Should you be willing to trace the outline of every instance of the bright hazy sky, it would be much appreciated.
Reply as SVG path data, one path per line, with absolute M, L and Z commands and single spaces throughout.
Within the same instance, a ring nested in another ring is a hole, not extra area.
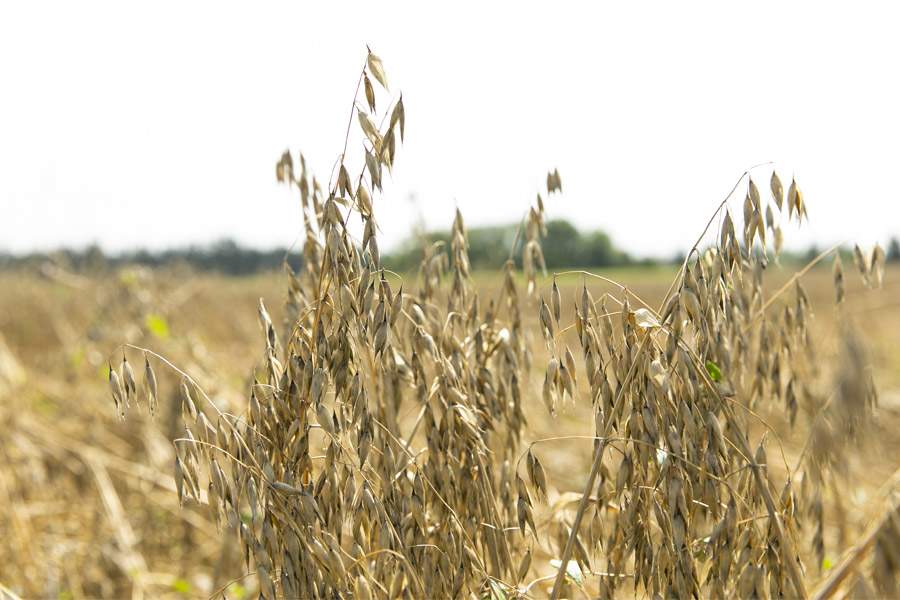
M 458 205 L 469 227 L 518 221 L 544 186 L 547 170 L 560 169 L 564 193 L 545 200 L 549 218 L 568 218 L 583 230 L 602 228 L 623 248 L 638 255 L 666 256 L 691 246 L 714 210 L 748 167 L 772 161 L 786 187 L 794 174 L 808 202 L 810 226 L 785 228 L 789 248 L 851 240 L 865 246 L 900 234 L 897 185 L 900 178 L 899 8 L 894 3 L 736 2 L 497 3 L 491 2 L 18 2 L 0 5 L 0 250 L 21 251 L 98 243 L 106 250 L 181 246 L 228 237 L 262 248 L 291 245 L 302 231 L 297 193 L 276 183 L 274 166 L 284 148 L 304 152 L 309 169 L 326 183 L 342 148 L 355 88 L 368 46 L 382 58 L 392 94 L 403 91 L 407 136 L 375 207 L 385 249 L 403 239 L 420 218 L 431 228 L 449 228 Z M 362 135 L 354 119 L 349 149 L 350 165 L 361 165 Z M 772 165 L 754 170 L 765 198 Z M 392 96 L 378 89 L 378 111 L 384 111 Z M 732 207 L 739 216 L 745 183 Z

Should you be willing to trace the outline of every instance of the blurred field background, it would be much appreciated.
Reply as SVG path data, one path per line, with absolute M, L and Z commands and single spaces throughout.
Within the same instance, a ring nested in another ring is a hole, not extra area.
M 282 272 L 236 277 L 198 273 L 187 268 L 150 269 L 134 266 L 97 274 L 74 273 L 57 268 L 0 271 L 0 507 L 0 597 L 103 598 L 141 598 L 250 597 L 259 591 L 244 565 L 236 533 L 218 531 L 206 507 L 189 500 L 180 509 L 171 472 L 174 459 L 172 440 L 183 435 L 178 376 L 155 362 L 161 402 L 155 419 L 150 420 L 145 404 L 119 422 L 108 388 L 107 364 L 120 365 L 123 342 L 151 349 L 193 377 L 222 409 L 238 414 L 245 411 L 253 367 L 263 357 L 264 339 L 256 315 L 261 296 L 276 324 L 282 322 L 286 280 Z M 868 443 L 845 456 L 846 468 L 826 501 L 826 559 L 820 571 L 805 573 L 810 589 L 825 576 L 869 520 L 882 514 L 883 485 L 896 483 L 900 449 L 900 264 L 888 264 L 881 290 L 864 290 L 846 252 L 844 258 L 848 311 L 865 337 L 879 392 L 879 404 Z M 526 440 L 592 435 L 589 395 L 582 377 L 579 381 L 581 399 L 553 420 L 541 401 L 542 368 L 532 370 Z M 550 503 L 566 501 L 565 492 L 580 492 L 592 453 L 590 440 L 566 439 L 541 445 L 552 489 Z M 811 337 L 824 359 L 833 359 L 837 348 L 832 275 L 828 258 L 802 278 L 816 315 Z M 676 266 L 609 268 L 597 273 L 622 283 L 652 305 L 658 306 L 674 277 Z M 779 410 L 760 414 L 778 438 L 770 443 L 771 469 L 784 470 L 779 445 L 791 467 L 806 442 L 800 420 L 812 418 L 801 410 L 795 434 Z M 586 278 L 572 274 L 560 277 L 564 322 L 572 322 L 572 297 Z M 531 299 L 525 312 L 536 335 L 535 365 L 541 365 L 545 353 L 537 328 L 538 303 Z M 766 274 L 769 293 L 778 289 L 796 270 L 772 265 Z M 492 272 L 479 272 L 474 276 L 486 300 L 503 281 Z M 595 299 L 605 292 L 620 296 L 614 287 L 587 277 Z M 137 374 L 144 368 L 138 352 L 128 351 Z M 404 290 L 415 290 L 415 274 L 404 277 Z M 816 563 L 809 548 L 802 548 L 808 566 Z
M 518 225 L 478 227 L 508 219 L 512 199 L 533 197 L 549 165 L 546 200 L 555 204 L 549 221 L 541 245 L 552 272 L 569 263 L 622 283 L 652 306 L 659 306 L 678 269 L 627 255 L 683 258 L 683 227 L 733 183 L 733 165 L 750 165 L 758 182 L 778 170 L 789 188 L 787 222 L 807 210 L 792 174 L 797 173 L 820 216 L 764 274 L 771 294 L 805 264 L 784 259 L 803 245 L 881 241 L 890 262 L 879 290 L 863 289 L 849 252 L 842 252 L 847 294 L 838 319 L 830 255 L 803 279 L 815 316 L 808 340 L 822 369 L 786 359 L 802 391 L 795 426 L 778 402 L 758 402 L 748 430 L 717 442 L 720 454 L 743 454 L 723 479 L 745 479 L 765 461 L 797 546 L 758 537 L 763 525 L 779 523 L 764 485 L 768 516 L 752 508 L 720 521 L 731 533 L 742 526 L 743 548 L 723 546 L 702 520 L 686 539 L 670 522 L 672 548 L 704 578 L 716 564 L 739 563 L 728 589 L 743 590 L 768 569 L 779 589 L 816 592 L 833 573 L 849 572 L 854 595 L 868 594 L 866 579 L 882 590 L 899 590 L 900 547 L 900 241 L 893 239 L 897 204 L 885 201 L 898 161 L 896 106 L 900 88 L 888 77 L 898 41 L 882 6 L 852 12 L 802 5 L 688 11 L 673 5 L 563 8 L 518 4 L 512 28 L 506 8 L 477 5 L 479 20 L 457 5 L 379 7 L 313 3 L 195 5 L 51 2 L 0 9 L 0 75 L 12 90 L 10 109 L 0 112 L 1 197 L 8 198 L 0 233 L 0 598 L 257 598 L 276 571 L 244 559 L 244 547 L 279 549 L 271 530 L 287 522 L 276 511 L 242 542 L 236 529 L 248 503 L 234 497 L 223 526 L 203 487 L 180 506 L 183 477 L 174 478 L 175 440 L 188 436 L 179 386 L 184 372 L 222 412 L 246 417 L 251 386 L 268 357 L 258 317 L 261 297 L 282 340 L 288 284 L 275 243 L 289 243 L 299 261 L 309 194 L 319 236 L 338 268 L 330 197 L 353 198 L 366 225 L 344 239 L 346 251 L 377 230 L 379 240 L 359 248 L 377 266 L 382 242 L 417 231 L 394 255 L 392 289 L 415 295 L 421 246 L 440 241 L 449 250 L 462 226 L 436 233 L 453 211 L 476 217 L 465 235 L 482 307 L 502 297 L 503 277 L 490 270 L 528 246 Z M 536 296 L 525 295 L 523 276 L 517 294 L 529 349 L 517 355 L 533 368 L 514 377 L 528 418 L 521 447 L 538 453 L 549 479 L 549 496 L 535 504 L 534 557 L 513 584 L 528 584 L 534 599 L 547 596 L 560 541 L 590 467 L 595 422 L 575 328 L 559 335 L 557 347 L 574 349 L 579 373 L 575 397 L 550 416 L 540 393 L 549 356 L 539 325 L 540 294 L 550 300 L 549 278 Z M 622 598 L 638 585 L 636 544 L 612 567 L 610 545 L 627 546 L 628 509 L 662 488 L 641 478 L 625 502 L 605 507 L 599 525 L 623 530 L 590 558 L 590 587 L 565 589 L 566 596 L 605 589 L 608 568 Z M 145 347 L 158 379 L 159 407 L 152 417 L 145 402 L 117 412 L 107 376 L 127 356 L 140 385 L 144 364 Z M 854 379 L 846 365 L 871 364 L 880 404 L 858 421 L 825 409 L 849 379 L 869 383 L 868 367 Z M 573 297 L 587 284 L 595 299 L 623 292 L 599 279 L 575 272 L 559 275 L 563 324 L 573 322 Z M 256 249 L 251 257 L 226 240 L 217 250 L 221 264 L 203 264 L 204 252 L 174 248 L 230 236 Z M 470 597 L 498 598 L 490 573 L 458 568 Z M 420 515 L 396 498 L 369 535 Z M 763 239 L 763 204 L 744 210 L 746 248 L 753 250 L 753 218 Z M 368 575 L 350 569 L 339 575 L 341 587 L 362 598 Z M 785 477 L 826 454 L 829 464 L 821 478 Z M 683 514 L 672 477 L 662 525 Z M 76 263 L 65 250 L 23 258 L 11 254 L 91 244 Z M 751 459 L 733 441 L 765 441 L 766 459 Z M 756 363 L 734 361 L 745 388 L 759 381 Z M 453 572 L 432 568 L 423 553 L 404 576 Z M 311 154 L 284 152 L 272 179 L 272 150 L 295 147 L 299 139 Z M 388 199 L 376 225 L 370 206 L 377 188 Z M 318 277 L 313 325 L 322 323 L 322 276 Z M 780 248 L 781 227 L 767 214 L 768 239 Z M 317 166 L 324 193 L 307 180 L 306 161 Z M 303 456 L 326 452 L 318 431 Z M 545 225 L 541 196 L 527 223 Z M 470 525 L 499 526 L 478 508 Z M 556 204 L 560 169 L 566 175 L 566 199 Z M 341 22 L 339 44 L 331 29 L 308 24 Z M 719 422 L 699 414 L 712 439 Z M 303 200 L 285 211 L 295 183 Z M 863 535 L 872 522 L 892 536 Z M 313 366 L 327 355 L 316 337 Z M 871 543 L 855 555 L 844 554 L 866 537 Z M 332 287 L 343 307 L 349 285 Z M 848 319 L 863 341 L 848 343 Z M 406 95 L 412 124 L 404 141 Z M 802 577 L 791 560 L 795 550 L 802 557 Z M 784 589 L 782 572 L 790 572 L 795 585 Z M 780 214 L 783 194 L 770 186 Z M 419 431 L 404 450 L 430 435 Z M 131 252 L 106 261 L 102 252 Z M 362 62 L 356 94 L 348 94 Z

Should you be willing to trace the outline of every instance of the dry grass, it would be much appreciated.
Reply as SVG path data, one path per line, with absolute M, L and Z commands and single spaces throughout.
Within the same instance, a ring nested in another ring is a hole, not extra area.
M 107 351 L 125 339 L 160 349 L 218 384 L 209 386 L 220 402 L 241 402 L 241 396 L 232 390 L 245 386 L 250 377 L 243 365 L 255 359 L 251 346 L 257 334 L 254 324 L 238 317 L 254 309 L 258 290 L 240 289 L 260 283 L 204 277 L 186 279 L 183 273 L 155 274 L 133 270 L 83 281 L 82 288 L 31 273 L 2 273 L 3 294 L 0 304 L 0 330 L 25 377 L 0 387 L 0 422 L 5 433 L 0 444 L 0 497 L 7 510 L 0 512 L 0 529 L 6 533 L 0 548 L 0 582 L 23 597 L 146 597 L 204 595 L 239 576 L 235 558 L 228 568 L 227 545 L 199 507 L 178 509 L 171 469 L 174 452 L 171 441 L 183 432 L 178 404 L 172 401 L 178 380 L 159 374 L 160 409 L 151 423 L 145 405 L 124 424 L 118 424 L 105 396 Z M 135 357 L 135 374 L 140 383 L 143 361 Z M 169 337 L 160 337 L 159 322 L 168 325 Z
M 93 278 L 88 288 L 74 289 L 32 274 L 2 273 L 0 283 L 5 292 L 0 303 L 0 330 L 27 375 L 14 392 L 3 390 L 3 430 L 20 432 L 3 438 L 2 474 L 12 509 L 1 513 L 0 529 L 14 532 L 5 539 L 1 582 L 23 597 L 79 596 L 78 581 L 85 597 L 128 597 L 138 587 L 149 597 L 182 596 L 173 588 L 189 585 L 187 597 L 206 596 L 244 573 L 236 564 L 213 582 L 224 544 L 204 509 L 190 502 L 179 511 L 170 462 L 156 459 L 183 429 L 172 429 L 163 415 L 152 421 L 132 413 L 125 425 L 118 423 L 106 393 L 105 355 L 136 323 L 143 332 L 132 341 L 158 349 L 180 363 L 192 364 L 192 374 L 223 382 L 217 395 L 232 398 L 237 411 L 247 402 L 237 390 L 246 389 L 248 366 L 256 362 L 264 347 L 255 315 L 259 296 L 274 300 L 272 318 L 280 323 L 283 286 L 279 275 L 240 279 L 192 276 L 191 292 L 168 316 L 172 339 L 161 342 L 129 311 L 107 319 L 103 334 L 89 333 L 95 320 L 111 309 L 96 299 L 111 294 L 124 304 L 143 290 L 152 296 L 151 307 L 178 287 L 173 275 L 157 273 L 142 282 L 137 291 L 121 295 L 117 276 Z M 900 317 L 895 307 L 900 271 L 888 266 L 883 291 L 866 291 L 855 278 L 848 277 L 847 307 L 866 334 L 881 395 L 870 444 L 850 451 L 847 473 L 824 497 L 826 559 L 834 564 L 870 521 L 882 513 L 878 491 L 900 464 L 900 351 L 896 339 Z M 586 396 L 553 419 L 544 416 L 539 394 L 543 373 L 524 402 L 529 421 L 525 439 L 567 438 L 542 444 L 538 451 L 549 478 L 551 502 L 582 486 L 590 466 L 590 441 L 569 438 L 592 435 L 592 413 Z M 141 577 L 122 571 L 117 560 L 102 558 L 101 548 L 111 557 L 120 551 L 96 482 L 79 463 L 88 453 L 109 460 L 109 472 L 149 572 Z M 808 273 L 804 281 L 816 316 L 812 323 L 813 338 L 830 362 L 837 348 L 831 272 L 828 267 Z M 637 294 L 658 306 L 674 274 L 662 272 L 647 276 L 631 270 L 608 273 L 615 280 L 640 281 L 633 287 Z M 789 465 L 793 465 L 806 440 L 803 427 L 791 430 L 782 410 L 775 409 L 763 415 L 783 442 Z M 176 380 L 160 370 L 161 415 L 180 405 Z M 534 576 L 550 574 L 549 553 L 533 551 Z M 791 273 L 772 268 L 766 275 L 766 287 L 776 290 Z M 571 299 L 580 288 L 580 278 L 560 279 L 561 296 Z M 813 581 L 832 571 L 817 572 L 809 545 L 802 548 Z M 70 338 L 61 338 L 50 324 L 54 316 L 74 330 Z M 488 295 L 493 276 L 476 274 L 483 297 Z M 561 321 L 571 322 L 573 309 L 563 303 Z M 26 542 L 19 538 L 42 541 L 38 547 L 21 551 Z M 22 422 L 32 423 L 46 435 L 37 438 Z M 45 437 L 67 445 L 65 452 L 43 441 Z M 76 367 L 71 357 L 82 352 L 86 358 Z M 252 578 L 240 580 L 248 591 L 253 589 Z M 161 443 L 148 449 L 146 439 L 155 438 Z M 200 358 L 189 358 L 186 349 L 192 347 Z M 146 482 L 159 480 L 163 484 L 150 488 Z M 193 558 L 185 565 L 186 547 Z M 77 476 L 66 465 L 75 467 L 82 474 Z M 47 474 L 36 479 L 29 471 Z M 141 369 L 135 368 L 140 389 Z M 139 354 L 130 361 L 142 365 Z
M 715 227 L 672 277 L 619 285 L 614 278 L 572 272 L 541 279 L 541 198 L 522 221 L 524 282 L 508 262 L 493 285 L 476 285 L 468 268 L 464 217 L 457 213 L 450 248 L 424 248 L 420 274 L 404 279 L 380 270 L 373 202 L 405 127 L 401 100 L 392 103 L 375 126 L 375 83 L 386 84 L 381 62 L 369 54 L 359 80 L 371 115 L 354 101 L 353 118 L 367 138 L 356 176 L 342 154 L 332 185 L 325 189 L 287 152 L 277 164 L 278 179 L 298 189 L 305 215 L 304 269 L 286 274 L 287 292 L 264 290 L 262 303 L 241 283 L 135 272 L 99 282 L 54 283 L 11 273 L 0 326 L 28 374 L 0 414 L 5 432 L 0 492 L 10 507 L 0 525 L 13 533 L 1 556 L 0 584 L 24 596 L 148 596 L 381 597 L 768 596 L 896 595 L 898 533 L 895 520 L 897 381 L 896 317 L 891 292 L 900 286 L 900 270 L 888 269 L 881 291 L 861 291 L 848 256 L 842 278 L 817 267 L 797 282 L 771 268 L 754 239 L 769 234 L 769 259 L 776 253 L 781 222 L 806 214 L 798 189 L 765 201 L 748 177 L 743 219 L 735 226 L 721 205 Z M 148 419 L 150 383 L 155 378 L 159 404 L 155 422 Z M 107 384 L 117 408 L 95 403 Z M 346 225 L 360 219 L 364 237 L 355 240 Z M 871 281 L 881 265 L 877 259 L 862 262 Z M 557 173 L 548 178 L 548 195 L 560 192 Z M 884 382 L 878 405 L 872 381 Z

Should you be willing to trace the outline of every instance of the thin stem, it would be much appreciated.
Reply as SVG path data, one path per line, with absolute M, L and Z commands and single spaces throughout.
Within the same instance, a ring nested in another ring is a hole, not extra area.
M 659 312 L 655 310 L 641 298 L 626 286 L 605 277 L 587 271 L 575 270 L 573 271 L 567 271 L 558 273 L 554 273 L 554 277 L 572 274 L 578 274 L 595 278 L 615 286 L 624 291 L 649 310 L 658 318 L 659 316 Z M 541 286 L 542 288 L 553 279 L 549 277 Z M 614 300 L 619 301 L 609 296 Z
M 767 309 L 793 285 L 796 281 L 804 275 L 816 264 L 846 243 L 846 241 L 837 244 L 824 251 L 811 261 L 802 269 L 796 273 L 774 294 L 768 299 L 764 305 L 745 325 L 743 332 L 746 333 L 753 324 L 764 314 Z
M 220 417 L 223 417 L 224 415 L 206 394 L 192 377 L 178 368 L 162 356 L 148 349 L 127 343 L 122 345 L 118 348 L 131 348 L 153 356 L 177 373 L 181 375 L 191 383 L 213 409 L 217 412 Z
M 711 216 L 706 226 L 687 255 L 679 270 L 678 274 L 667 292 L 661 305 L 660 312 L 664 309 L 672 293 L 681 277 L 680 277 L 687 267 L 687 263 L 702 241 L 716 217 L 726 205 L 728 201 L 737 189 L 744 177 L 749 177 L 750 171 L 759 167 L 772 164 L 771 160 L 753 166 L 746 170 L 737 181 L 732 189 Z

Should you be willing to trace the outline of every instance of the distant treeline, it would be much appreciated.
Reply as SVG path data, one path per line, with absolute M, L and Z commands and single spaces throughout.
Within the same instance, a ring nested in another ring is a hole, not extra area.
M 22 256 L 0 253 L 0 267 L 32 266 L 38 268 L 48 261 L 67 270 L 86 274 L 99 273 L 127 265 L 142 265 L 150 267 L 186 266 L 199 271 L 208 271 L 231 275 L 243 275 L 281 269 L 287 249 L 264 251 L 243 247 L 231 240 L 222 240 L 207 246 L 197 246 L 153 252 L 144 250 L 107 255 L 96 245 L 81 250 L 65 249 Z M 547 235 L 541 238 L 541 246 L 548 269 L 577 266 L 588 268 L 635 264 L 652 264 L 659 261 L 644 260 L 636 261 L 614 246 L 609 236 L 602 232 L 581 233 L 567 221 L 556 220 L 546 223 Z M 468 228 L 470 265 L 475 269 L 498 269 L 504 264 L 517 237 L 518 224 L 502 226 Z M 423 255 L 423 247 L 439 241 L 445 242 L 444 251 L 449 253 L 450 231 L 444 231 L 408 239 L 394 252 L 384 254 L 382 262 L 385 267 L 398 272 L 416 271 Z M 294 252 L 288 256 L 289 263 L 296 271 L 302 262 L 301 254 Z M 517 264 L 520 268 L 523 236 L 519 236 L 515 254 Z
M 209 245 L 152 252 L 142 250 L 107 256 L 97 245 L 80 250 L 64 249 L 51 252 L 16 255 L 0 252 L 0 268 L 39 268 L 48 262 L 64 269 L 85 274 L 101 273 L 127 265 L 142 265 L 150 267 L 187 267 L 199 271 L 215 272 L 227 275 L 246 275 L 281 269 L 285 258 L 294 270 L 299 270 L 303 259 L 297 251 L 288 254 L 285 248 L 263 251 L 245 247 L 231 240 L 222 240 Z M 547 235 L 541 238 L 541 245 L 548 270 L 571 267 L 594 268 L 634 265 L 650 265 L 681 262 L 685 254 L 680 253 L 667 259 L 634 258 L 616 247 L 606 233 L 599 231 L 582 233 L 564 219 L 546 222 Z M 523 240 L 517 225 L 468 228 L 468 253 L 472 269 L 498 270 L 510 256 L 510 250 L 515 242 L 517 248 L 513 254 L 517 267 L 521 268 L 521 253 Z M 442 231 L 407 239 L 393 252 L 385 255 L 382 262 L 385 267 L 398 272 L 409 272 L 417 269 L 426 246 L 442 241 L 445 253 L 450 250 L 450 231 Z M 782 255 L 781 263 L 805 263 L 818 255 L 820 250 L 814 246 L 804 252 Z M 900 261 L 900 241 L 892 237 L 886 248 L 887 261 Z
M 198 271 L 216 272 L 227 275 L 245 275 L 281 269 L 285 258 L 294 269 L 298 269 L 301 263 L 300 254 L 295 252 L 288 254 L 285 248 L 264 251 L 243 247 L 231 240 L 222 240 L 207 246 L 191 246 L 187 248 L 156 251 L 140 250 L 107 256 L 97 245 L 81 250 L 63 249 L 45 253 L 35 253 L 22 256 L 0 253 L 0 268 L 21 267 L 39 267 L 49 261 L 62 268 L 84 274 L 98 274 L 127 265 L 142 265 L 150 267 L 188 267 Z

